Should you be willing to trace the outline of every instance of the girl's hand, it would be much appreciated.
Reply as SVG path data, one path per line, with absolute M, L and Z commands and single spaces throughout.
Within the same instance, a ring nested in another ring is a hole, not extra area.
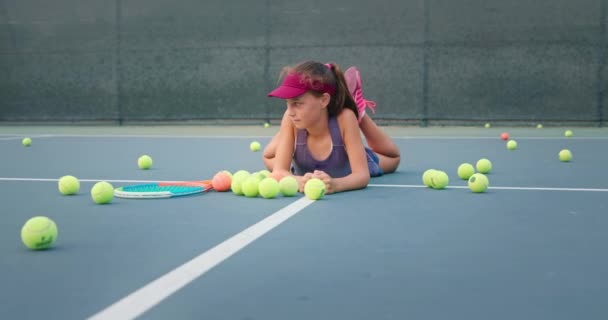
M 295 177 L 298 183 L 298 188 L 299 192 L 304 192 L 304 187 L 307 181 L 314 177 L 312 173 L 307 173 L 302 176 L 297 176 Z
M 335 192 L 334 179 L 333 181 L 332 177 L 323 171 L 317 170 L 315 170 L 312 175 L 313 178 L 316 178 L 321 180 L 325 185 L 325 194 L 330 194 L 334 192 Z
M 289 171 L 280 170 L 276 170 L 271 173 L 270 177 L 273 178 L 279 182 L 280 182 L 282 178 L 286 177 L 291 175 Z

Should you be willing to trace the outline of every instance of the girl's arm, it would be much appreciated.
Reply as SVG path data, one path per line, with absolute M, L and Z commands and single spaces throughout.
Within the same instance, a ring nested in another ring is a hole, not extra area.
M 273 170 L 273 176 L 279 180 L 283 177 L 291 174 L 290 169 L 294 150 L 295 138 L 295 129 L 286 111 L 283 116 L 280 129 L 277 138 L 277 142 Z
M 332 178 L 324 172 L 320 171 L 314 171 L 313 176 L 324 181 L 326 185 L 326 194 L 350 190 L 365 188 L 368 184 L 370 179 L 370 175 L 365 151 L 356 116 L 350 109 L 345 109 L 339 114 L 337 119 L 342 132 L 343 140 L 350 164 L 351 168 L 351 174 L 341 178 Z
M 278 135 L 277 136 L 277 143 L 275 155 L 274 164 L 272 175 L 275 179 L 279 181 L 286 176 L 294 176 L 294 177 L 298 183 L 298 191 L 303 192 L 305 183 L 314 175 L 311 173 L 307 173 L 303 176 L 297 176 L 292 174 L 291 167 L 294 150 L 296 129 L 290 119 L 286 111 L 281 122 L 281 127 Z

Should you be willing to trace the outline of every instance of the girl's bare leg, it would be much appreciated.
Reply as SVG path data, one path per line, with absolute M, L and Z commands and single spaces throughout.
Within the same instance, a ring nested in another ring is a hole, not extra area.
M 376 124 L 367 114 L 361 120 L 359 125 L 362 132 L 366 139 L 368 146 L 379 156 L 379 165 L 385 173 L 395 172 L 400 163 L 400 150 L 389 136 L 379 127 Z

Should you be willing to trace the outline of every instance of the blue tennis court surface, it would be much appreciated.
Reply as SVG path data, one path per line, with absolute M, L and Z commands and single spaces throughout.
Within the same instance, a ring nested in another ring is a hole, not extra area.
M 608 169 L 608 135 L 604 129 L 574 128 L 574 138 L 563 138 L 562 127 L 539 130 L 509 129 L 519 148 L 510 152 L 498 137 L 501 129 L 451 128 L 391 130 L 403 155 L 399 172 L 373 179 L 367 189 L 329 195 L 318 201 L 306 200 L 302 195 L 272 199 L 248 198 L 228 193 L 211 192 L 180 198 L 153 200 L 114 199 L 110 205 L 96 205 L 88 193 L 95 182 L 105 180 L 117 187 L 147 181 L 209 179 L 216 171 L 242 169 L 256 171 L 264 169 L 260 153 L 251 152 L 248 147 L 253 139 L 267 144 L 273 131 L 242 129 L 237 136 L 217 131 L 192 133 L 166 127 L 161 135 L 145 128 L 116 132 L 97 128 L 62 133 L 60 128 L 13 128 L 0 131 L 1 164 L 0 169 L 0 254 L 0 319 L 236 319 L 606 319 L 608 294 L 608 257 L 604 250 L 608 241 Z M 29 251 L 21 242 L 19 232 L 25 220 L 38 215 L 48 216 L 58 224 L 58 241 L 48 251 Z M 489 158 L 493 164 L 488 192 L 473 194 L 455 172 L 460 162 L 474 163 L 481 158 Z M 421 173 L 432 168 L 446 171 L 451 179 L 447 190 L 433 190 L 422 186 Z M 82 180 L 79 195 L 61 196 L 57 189 L 57 178 L 70 174 Z M 142 153 L 154 157 L 152 170 L 138 170 L 136 160 Z M 558 161 L 557 154 L 563 148 L 571 149 L 575 157 L 568 163 Z M 24 148 L 20 140 L 27 135 L 33 138 L 32 147 Z

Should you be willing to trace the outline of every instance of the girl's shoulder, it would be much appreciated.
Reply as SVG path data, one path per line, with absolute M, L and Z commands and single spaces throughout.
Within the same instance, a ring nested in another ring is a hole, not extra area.
M 351 131 L 356 130 L 358 133 L 359 129 L 357 117 L 352 109 L 344 108 L 337 116 L 337 122 L 341 132 L 341 135 L 344 137 L 346 131 Z
M 358 124 L 357 116 L 355 115 L 354 111 L 348 108 L 343 108 L 343 109 L 337 116 L 338 122 L 341 124 L 346 121 L 351 122 L 349 121 L 354 121 L 355 124 Z

